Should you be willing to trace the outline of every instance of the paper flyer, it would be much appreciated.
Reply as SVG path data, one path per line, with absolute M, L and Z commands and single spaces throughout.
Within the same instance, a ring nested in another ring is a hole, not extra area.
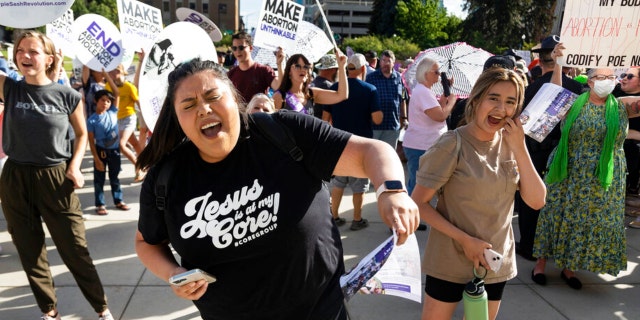
M 366 256 L 352 269 L 341 277 L 340 281 L 344 296 L 347 301 L 358 292 L 365 294 L 384 294 L 397 296 L 422 303 L 422 290 L 419 249 L 415 235 L 411 235 L 402 246 L 394 246 L 395 240 L 392 235 Z
M 545 83 L 526 107 L 520 116 L 524 131 L 527 135 L 539 142 L 542 142 L 558 123 L 563 119 L 570 108 L 577 98 L 578 95 L 560 86 L 550 83 Z

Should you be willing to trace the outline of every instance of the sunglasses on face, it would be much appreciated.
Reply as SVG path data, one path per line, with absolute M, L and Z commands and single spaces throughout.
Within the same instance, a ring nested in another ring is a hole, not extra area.
M 231 46 L 232 51 L 241 51 L 248 47 L 249 46 L 242 45 L 240 46 Z
M 615 80 L 616 78 L 616 76 L 614 75 L 604 76 L 606 75 L 597 75 L 592 77 L 591 78 L 591 79 L 595 79 L 594 78 L 599 81 L 606 80 Z
M 294 64 L 293 66 L 295 70 L 301 70 L 303 69 L 307 71 L 311 70 L 311 66 L 310 65 L 306 65 Z
M 634 78 L 635 77 L 637 77 L 633 74 L 629 73 L 623 73 L 620 75 L 620 79 L 622 79 L 627 78 L 625 79 L 630 80 Z

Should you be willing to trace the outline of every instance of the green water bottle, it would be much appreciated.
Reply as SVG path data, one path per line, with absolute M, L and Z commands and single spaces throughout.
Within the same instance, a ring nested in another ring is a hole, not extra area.
M 488 311 L 488 301 L 487 294 L 484 287 L 484 283 L 483 279 L 476 276 L 472 281 L 468 282 L 463 293 L 463 299 L 464 315 L 466 320 L 489 320 Z

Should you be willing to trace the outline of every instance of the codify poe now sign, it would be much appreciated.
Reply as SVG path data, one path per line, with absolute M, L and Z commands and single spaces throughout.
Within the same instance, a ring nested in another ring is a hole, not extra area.
M 105 18 L 99 15 L 93 14 L 86 14 L 77 18 L 73 25 L 75 44 L 75 50 L 76 56 L 80 61 L 91 69 L 98 71 L 104 70 L 110 71 L 116 68 L 122 59 L 124 51 L 122 47 L 122 40 L 120 32 L 115 25 Z
M 590 1 L 578 0 L 567 0 L 564 13 L 560 38 L 566 48 L 561 64 L 567 66 L 598 68 L 625 68 L 640 66 L 640 0 L 594 0 Z
M 259 16 L 258 27 L 256 31 L 253 45 L 259 47 L 267 48 L 275 50 L 277 47 L 281 47 L 287 52 L 292 52 L 295 48 L 298 29 L 303 17 L 304 11 L 304 6 L 288 0 L 264 0 L 262 6 L 261 14 Z

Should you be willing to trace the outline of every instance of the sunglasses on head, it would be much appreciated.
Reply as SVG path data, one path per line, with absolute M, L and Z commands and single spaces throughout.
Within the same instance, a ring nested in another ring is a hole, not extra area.
M 629 73 L 623 73 L 620 75 L 620 79 L 622 79 L 627 78 L 625 79 L 630 80 L 637 76 L 636 75 Z
M 242 45 L 240 46 L 231 46 L 232 51 L 239 51 L 237 50 L 241 51 L 248 47 L 249 46 Z
M 354 67 L 347 67 L 346 69 L 350 71 L 356 70 L 358 68 Z
M 311 66 L 309 65 L 303 65 L 297 64 L 293 64 L 293 67 L 297 70 L 301 70 L 303 69 L 308 71 L 311 70 Z

